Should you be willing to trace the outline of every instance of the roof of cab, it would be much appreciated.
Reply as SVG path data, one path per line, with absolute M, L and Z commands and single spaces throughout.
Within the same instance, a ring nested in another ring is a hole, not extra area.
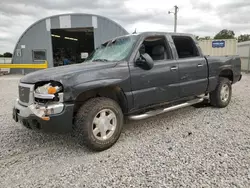
M 179 36 L 194 36 L 193 34 L 187 33 L 181 33 L 167 32 L 160 32 L 150 31 L 146 31 L 148 32 L 144 32 L 134 33 L 136 34 L 145 36 L 152 35 L 164 35 Z
M 123 37 L 134 36 L 142 36 L 144 37 L 156 35 L 163 35 L 178 36 L 186 36 L 193 37 L 195 36 L 189 33 L 182 33 L 166 32 L 158 32 L 152 31 L 148 31 L 146 32 L 141 32 L 129 34 L 116 37 L 111 39 L 104 42 L 103 44 L 110 41 L 118 39 Z

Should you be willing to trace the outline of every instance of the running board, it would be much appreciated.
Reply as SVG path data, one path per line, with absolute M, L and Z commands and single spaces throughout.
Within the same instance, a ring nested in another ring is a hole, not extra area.
M 162 109 L 160 109 L 153 111 L 149 111 L 143 114 L 136 115 L 132 115 L 128 117 L 131 120 L 140 120 L 148 118 L 154 116 L 164 113 L 175 110 L 189 106 L 202 102 L 205 99 L 203 98 L 200 98 L 196 99 L 180 104 L 166 108 Z

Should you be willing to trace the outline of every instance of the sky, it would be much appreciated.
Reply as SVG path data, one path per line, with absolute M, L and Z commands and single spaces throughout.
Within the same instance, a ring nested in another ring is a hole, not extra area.
M 200 36 L 210 36 L 212 37 L 222 29 L 229 29 L 234 31 L 236 35 L 250 33 L 250 0 L 177 0 L 173 1 L 167 0 L 0 0 L 0 54 L 8 51 L 12 53 L 15 45 L 18 39 L 27 28 L 36 21 L 45 17 L 65 13 L 87 13 L 100 15 L 111 19 L 122 25 L 127 31 L 132 33 L 136 27 L 137 32 L 150 31 L 161 31 L 172 32 L 174 28 L 174 15 L 167 12 L 173 11 L 176 4 L 179 8 L 177 26 L 177 32 L 182 32 L 189 33 Z

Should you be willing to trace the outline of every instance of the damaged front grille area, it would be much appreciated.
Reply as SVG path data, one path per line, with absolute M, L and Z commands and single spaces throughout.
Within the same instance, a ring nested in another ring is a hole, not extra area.
M 20 83 L 19 86 L 19 103 L 25 106 L 27 106 L 33 103 L 34 99 L 33 101 L 33 91 L 34 85 L 30 84 L 26 84 Z
M 21 86 L 19 84 L 19 100 L 24 103 L 27 103 L 28 105 L 29 102 L 30 88 Z

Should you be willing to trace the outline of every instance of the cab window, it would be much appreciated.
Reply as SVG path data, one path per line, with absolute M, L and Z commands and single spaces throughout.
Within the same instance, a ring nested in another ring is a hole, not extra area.
M 150 36 L 145 38 L 141 46 L 140 47 L 140 51 L 139 49 L 140 54 L 146 53 L 149 54 L 154 61 L 159 61 L 164 60 L 171 59 L 170 51 L 168 46 L 167 43 L 165 36 Z
M 179 58 L 187 58 L 200 56 L 199 52 L 196 45 L 191 37 L 183 36 L 172 36 L 172 38 L 174 42 Z

